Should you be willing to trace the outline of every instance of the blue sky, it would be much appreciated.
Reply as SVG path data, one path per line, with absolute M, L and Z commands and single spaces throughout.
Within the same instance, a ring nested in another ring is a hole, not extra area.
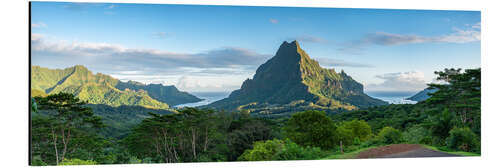
M 132 4 L 76 3 L 32 2 L 31 14 L 32 38 L 32 64 L 52 68 L 64 68 L 79 64 L 86 65 L 91 71 L 109 74 L 122 80 L 134 80 L 146 83 L 161 83 L 167 85 L 176 85 L 179 89 L 192 92 L 207 91 L 230 91 L 238 88 L 246 78 L 251 78 L 258 66 L 274 55 L 280 44 L 284 41 L 298 40 L 302 48 L 314 59 L 318 60 L 322 66 L 345 71 L 355 79 L 365 85 L 365 91 L 416 91 L 425 88 L 425 84 L 433 81 L 434 71 L 452 67 L 459 68 L 480 68 L 480 11 L 395 10 L 367 9 L 310 8 L 215 6 Z

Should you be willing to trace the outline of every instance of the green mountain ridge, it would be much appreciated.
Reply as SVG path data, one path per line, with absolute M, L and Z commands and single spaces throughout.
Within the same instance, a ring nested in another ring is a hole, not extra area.
M 406 98 L 406 100 L 410 100 L 420 102 L 420 101 L 424 101 L 429 98 L 430 98 L 429 93 L 433 93 L 437 91 L 437 89 L 431 89 L 427 88 L 423 90 L 412 96 L 408 98 Z
M 125 90 L 127 89 L 131 90 L 138 91 L 142 90 L 147 91 L 149 96 L 159 101 L 164 102 L 172 106 L 179 105 L 177 104 L 192 103 L 201 101 L 203 100 L 193 95 L 186 92 L 180 91 L 174 86 L 164 86 L 161 84 L 144 84 L 139 82 L 133 81 L 126 82 L 119 82 L 115 87 L 121 90 Z
M 300 48 L 299 42 L 295 41 L 289 43 L 285 41 L 277 51 L 275 56 L 259 67 L 252 79 L 248 79 L 243 82 L 241 88 L 232 92 L 229 97 L 205 106 L 204 107 L 228 110 L 247 110 L 251 112 L 286 112 L 292 110 L 301 110 L 310 108 L 328 110 L 351 110 L 359 108 L 382 105 L 386 105 L 388 103 L 381 100 L 370 97 L 363 92 L 363 85 L 357 82 L 344 72 L 336 73 L 334 69 L 326 69 L 321 67 L 318 62 L 310 58 L 306 52 Z
M 35 92 L 43 92 L 47 94 L 52 94 L 62 92 L 71 93 L 83 100 L 87 101 L 91 104 L 104 104 L 115 107 L 123 105 L 138 106 L 155 109 L 168 109 L 170 100 L 176 97 L 177 94 L 182 95 L 180 99 L 174 101 L 173 104 L 182 103 L 189 103 L 201 100 L 185 92 L 178 91 L 171 95 L 167 95 L 163 90 L 163 93 L 157 93 L 155 89 L 139 89 L 136 83 L 130 84 L 133 82 L 122 82 L 108 75 L 100 73 L 94 74 L 82 65 L 77 65 L 75 66 L 63 69 L 50 69 L 38 66 L 32 66 L 31 85 L 31 89 Z M 153 87 L 159 90 L 167 89 L 172 90 L 169 86 L 158 85 Z M 143 86 L 147 88 L 148 84 Z M 152 98 L 157 97 L 158 99 Z

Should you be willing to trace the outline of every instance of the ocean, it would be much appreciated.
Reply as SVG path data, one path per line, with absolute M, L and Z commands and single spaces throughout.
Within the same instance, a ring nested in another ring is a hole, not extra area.
M 368 95 L 374 98 L 377 98 L 385 101 L 391 104 L 415 104 L 418 102 L 416 101 L 407 100 L 404 98 L 408 98 L 416 94 L 418 92 L 364 92 Z
M 190 107 L 195 107 L 209 104 L 211 103 L 225 98 L 228 97 L 231 92 L 190 92 L 190 94 L 194 95 L 199 98 L 203 99 L 205 99 L 199 102 L 181 104 L 174 106 L 175 108 Z
M 366 92 L 369 96 L 383 100 L 388 102 L 391 104 L 413 104 L 417 103 L 416 101 L 406 100 L 404 99 L 412 96 L 417 93 L 415 92 Z M 195 107 L 209 104 L 216 101 L 220 100 L 229 96 L 230 92 L 189 92 L 192 94 L 204 100 L 203 100 L 199 102 L 182 104 L 174 106 L 175 108 L 190 107 Z

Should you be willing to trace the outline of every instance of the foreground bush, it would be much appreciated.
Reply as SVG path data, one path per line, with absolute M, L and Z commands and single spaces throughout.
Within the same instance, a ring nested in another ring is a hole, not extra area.
M 58 164 L 61 165 L 96 165 L 97 163 L 97 162 L 90 160 L 73 159 L 65 159 L 60 163 Z
M 469 152 L 475 151 L 479 151 L 479 141 L 475 139 L 477 138 L 476 134 L 471 131 L 468 127 L 463 127 L 465 128 L 454 128 L 449 132 L 450 136 L 446 139 L 447 141 L 447 147 L 451 149 L 464 151 Z
M 378 132 L 377 141 L 382 143 L 385 144 L 394 144 L 402 142 L 402 133 L 398 130 L 391 127 L 384 127 L 379 133 Z
M 370 125 L 363 120 L 353 120 L 351 121 L 347 121 L 340 123 L 336 130 L 336 136 L 339 141 L 341 141 L 344 146 L 354 145 L 358 145 L 368 140 L 372 134 L 371 128 Z
M 244 152 L 237 160 L 250 161 L 259 161 L 280 160 L 308 160 L 317 159 L 323 156 L 322 152 L 319 148 L 315 147 L 302 147 L 288 139 L 284 141 L 283 140 L 273 139 L 275 140 L 259 141 L 254 143 L 253 149 L 249 149 Z
M 324 111 L 307 111 L 303 112 L 300 112 L 292 115 L 291 119 L 289 120 L 284 128 L 286 137 L 290 138 L 294 142 L 302 146 L 319 147 L 323 149 L 330 149 L 335 147 L 337 143 L 336 136 L 335 138 L 336 131 L 336 127 L 333 121 L 328 117 Z
M 402 136 L 404 141 L 410 144 L 429 144 L 433 143 L 430 141 L 432 140 L 431 136 L 431 132 L 427 129 L 421 126 L 417 125 L 410 127 L 407 131 L 403 132 Z

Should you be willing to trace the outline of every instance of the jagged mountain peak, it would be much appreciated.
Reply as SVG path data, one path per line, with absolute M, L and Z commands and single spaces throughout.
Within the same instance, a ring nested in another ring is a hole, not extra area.
M 276 53 L 276 59 L 291 59 L 291 61 L 299 61 L 304 58 L 310 59 L 308 55 L 302 50 L 298 41 L 295 40 L 291 42 L 284 41 L 280 46 L 277 52 Z
M 273 57 L 260 66 L 258 68 L 253 78 L 245 80 L 242 85 L 241 89 L 233 91 L 228 98 L 213 103 L 208 107 L 220 108 L 230 110 L 238 110 L 248 108 L 261 108 L 258 110 L 268 110 L 268 106 L 276 106 L 299 105 L 307 107 L 314 106 L 325 109 L 336 109 L 341 108 L 349 110 L 359 107 L 363 107 L 387 104 L 380 100 L 372 98 L 363 93 L 363 85 L 354 80 L 343 71 L 339 74 L 332 69 L 326 69 L 321 67 L 318 62 L 310 58 L 308 54 L 302 49 L 297 41 L 288 42 L 284 41 L 280 46 L 274 57 Z
M 72 68 L 76 70 L 83 70 L 88 71 L 88 68 L 82 65 L 76 65 L 72 67 L 69 68 Z

